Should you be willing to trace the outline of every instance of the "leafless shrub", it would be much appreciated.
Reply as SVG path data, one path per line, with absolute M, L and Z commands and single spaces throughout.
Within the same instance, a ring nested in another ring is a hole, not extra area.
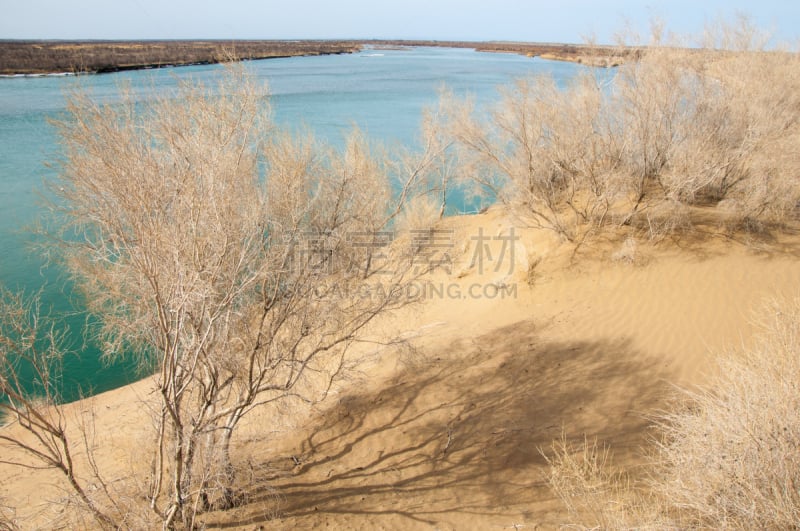
M 747 52 L 707 52 L 703 62 L 697 68 L 692 119 L 671 171 L 673 193 L 692 204 L 727 202 L 727 210 L 740 219 L 751 219 L 770 224 L 782 222 L 794 216 L 800 195 L 796 182 L 796 161 L 791 156 L 791 146 L 796 145 L 800 131 L 798 123 L 800 103 L 796 93 L 800 85 L 800 65 L 796 54 L 752 50 Z
M 553 230 L 570 241 L 579 241 L 586 231 L 602 223 L 616 196 L 620 148 L 611 134 L 597 134 L 613 125 L 606 120 L 602 85 L 591 75 L 580 76 L 567 90 L 560 90 L 552 79 L 521 80 L 504 91 L 500 102 L 490 113 L 486 120 L 479 119 L 467 103 L 449 105 L 449 130 L 453 136 L 463 168 L 460 173 L 469 177 L 487 191 L 509 205 L 520 206 L 531 212 L 541 226 Z
M 659 477 L 652 487 L 680 512 L 682 525 L 697 527 L 722 527 L 738 529 L 792 529 L 800 522 L 800 376 L 800 301 L 794 300 L 787 304 L 771 304 L 765 313 L 763 334 L 750 349 L 720 359 L 718 374 L 706 389 L 686 393 L 686 403 L 678 410 L 664 415 L 659 424 L 665 438 L 659 444 Z
M 76 454 L 76 444 L 67 430 L 68 419 L 58 404 L 58 389 L 61 361 L 64 353 L 63 336 L 52 322 L 42 312 L 37 298 L 12 293 L 2 288 L 0 292 L 0 415 L 8 423 L 0 429 L 0 447 L 4 448 L 0 463 L 17 466 L 31 470 L 52 469 L 60 473 L 69 486 L 69 490 L 76 499 L 78 507 L 87 511 L 95 522 L 103 527 L 113 527 L 113 520 L 102 504 L 114 505 L 107 489 L 92 493 L 87 484 L 87 476 L 103 484 L 99 473 L 80 475 L 76 461 L 80 456 Z M 92 449 L 87 446 L 85 454 L 91 462 L 93 456 Z M 96 494 L 104 499 L 98 502 Z
M 624 474 L 611 472 L 607 449 L 599 449 L 595 443 L 572 446 L 562 438 L 545 457 L 550 465 L 550 485 L 576 519 L 591 528 L 772 529 L 795 529 L 800 522 L 800 344 L 800 300 L 769 304 L 763 315 L 763 333 L 751 347 L 719 358 L 719 371 L 706 387 L 695 391 L 684 391 L 672 410 L 655 417 L 660 436 L 648 466 L 650 479 L 637 486 Z
M 323 399 L 335 381 L 352 369 L 351 349 L 374 318 L 406 302 L 397 296 L 411 279 L 412 248 L 392 241 L 392 227 L 408 202 L 419 195 L 424 176 L 436 159 L 434 146 L 397 164 L 354 131 L 341 152 L 319 144 L 310 135 L 299 141 L 272 128 L 262 88 L 241 69 L 232 69 L 215 88 L 183 83 L 176 93 L 140 103 L 130 93 L 116 107 L 99 105 L 83 93 L 71 98 L 68 118 L 58 124 L 65 151 L 60 180 L 55 187 L 60 215 L 68 221 L 65 250 L 67 261 L 87 299 L 90 310 L 101 319 L 99 333 L 109 357 L 131 349 L 153 370 L 160 395 L 149 505 L 168 527 L 195 525 L 198 514 L 209 509 L 230 507 L 240 500 L 229 448 L 241 418 L 258 406 L 291 397 L 311 402 Z
M 563 90 L 549 77 L 521 80 L 503 90 L 500 102 L 487 112 L 475 109 L 468 101 L 445 101 L 447 129 L 458 152 L 459 173 L 473 180 L 484 192 L 527 211 L 537 223 L 576 244 L 607 223 L 635 226 L 653 239 L 692 229 L 691 208 L 720 206 L 727 225 L 734 228 L 773 227 L 797 220 L 800 190 L 796 177 L 799 165 L 793 151 L 800 138 L 800 54 L 762 49 L 757 32 L 745 21 L 735 27 L 722 28 L 711 42 L 729 47 L 693 49 L 663 43 L 663 29 L 658 29 L 654 45 L 637 50 L 638 60 L 624 63 L 608 81 L 597 75 L 581 74 Z
M 685 203 L 671 198 L 667 198 L 654 204 L 640 215 L 632 218 L 631 225 L 645 235 L 649 240 L 658 241 L 670 236 L 680 236 L 691 232 L 693 227 L 691 216 L 691 207 Z
M 430 230 L 439 219 L 441 204 L 429 195 L 416 198 L 410 202 L 397 223 L 398 228 L 402 233 L 416 234 L 420 231 Z
M 448 133 L 446 123 L 453 101 L 452 95 L 443 86 L 440 91 L 440 98 L 437 106 L 424 109 L 421 125 L 421 141 L 424 146 L 421 156 L 412 152 L 401 158 L 407 169 L 403 173 L 408 173 L 408 169 L 416 169 L 419 173 L 418 177 L 422 183 L 422 192 L 427 201 L 432 202 L 434 197 L 438 197 L 439 205 L 438 215 L 440 219 L 445 215 L 448 204 L 448 195 L 457 188 L 463 190 L 464 176 L 458 174 L 459 165 L 456 154 L 453 149 L 453 140 Z

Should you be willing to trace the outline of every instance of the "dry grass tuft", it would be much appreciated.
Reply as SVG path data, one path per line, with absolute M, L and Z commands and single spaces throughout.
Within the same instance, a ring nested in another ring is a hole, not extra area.
M 550 466 L 549 485 L 567 508 L 571 517 L 577 522 L 566 526 L 581 529 L 664 529 L 666 522 L 661 515 L 660 504 L 646 490 L 640 489 L 624 471 L 613 471 L 611 451 L 607 446 L 599 446 L 596 440 L 590 441 L 587 437 L 579 444 L 570 443 L 564 434 L 561 439 L 553 442 L 550 452 L 541 452 Z

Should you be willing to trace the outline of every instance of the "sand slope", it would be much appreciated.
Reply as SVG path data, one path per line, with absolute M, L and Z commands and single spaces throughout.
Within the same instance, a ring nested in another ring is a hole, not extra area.
M 252 416 L 241 431 L 237 460 L 248 468 L 252 487 L 247 505 L 230 512 L 206 514 L 209 527 L 297 529 L 474 529 L 553 528 L 569 519 L 545 485 L 546 464 L 540 453 L 564 432 L 569 438 L 595 437 L 613 447 L 615 463 L 635 470 L 651 434 L 647 415 L 667 405 L 675 385 L 701 385 L 711 368 L 711 353 L 747 344 L 753 333 L 752 319 L 765 298 L 796 294 L 800 280 L 797 254 L 789 244 L 787 252 L 757 253 L 736 242 L 713 238 L 682 248 L 671 243 L 638 246 L 632 263 L 607 259 L 620 244 L 591 244 L 581 251 L 583 257 L 569 265 L 569 252 L 541 231 L 525 228 L 499 208 L 482 215 L 444 220 L 441 229 L 452 231 L 453 268 L 430 275 L 429 281 L 457 287 L 446 296 L 435 295 L 379 324 L 374 333 L 407 341 L 392 347 L 369 347 L 370 359 L 362 368 L 362 379 L 346 383 L 326 402 L 312 410 L 295 409 L 279 418 L 262 414 Z M 120 471 L 131 468 L 129 434 L 141 429 L 147 416 L 139 401 L 148 398 L 148 382 L 95 397 L 101 465 L 118 462 Z M 2 498 L 38 515 L 40 524 L 58 515 L 40 505 L 49 491 L 29 473 L 2 467 Z M 514 226 L 513 263 L 477 262 L 474 246 L 484 243 L 495 262 Z M 505 296 L 482 289 L 505 286 Z M 481 231 L 489 240 L 473 238 Z

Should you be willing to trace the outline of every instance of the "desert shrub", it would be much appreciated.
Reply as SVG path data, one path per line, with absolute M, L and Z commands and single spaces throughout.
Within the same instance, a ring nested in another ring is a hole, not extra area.
M 657 438 L 647 466 L 647 480 L 634 481 L 624 472 L 614 471 L 610 465 L 609 450 L 587 440 L 580 444 L 570 444 L 563 438 L 544 454 L 550 466 L 548 480 L 555 494 L 563 501 L 571 516 L 587 528 L 797 529 L 800 524 L 800 298 L 788 303 L 770 305 L 764 313 L 763 332 L 749 349 L 720 357 L 717 374 L 704 389 L 683 392 L 672 410 L 656 416 Z
M 500 102 L 483 118 L 466 103 L 450 105 L 448 129 L 458 152 L 460 174 L 475 182 L 502 202 L 529 212 L 540 226 L 554 231 L 572 241 L 579 239 L 585 229 L 602 223 L 619 190 L 617 170 L 620 148 L 608 122 L 602 84 L 590 74 L 580 76 L 565 90 L 560 89 L 552 78 L 523 79 L 502 90 Z
M 66 116 L 57 123 L 63 148 L 59 177 L 53 183 L 56 231 L 67 264 L 87 302 L 88 310 L 98 317 L 96 331 L 108 357 L 132 350 L 152 372 L 160 403 L 152 412 L 156 431 L 148 445 L 152 460 L 144 500 L 166 529 L 197 524 L 198 515 L 213 508 L 229 508 L 243 500 L 231 449 L 240 420 L 259 406 L 288 400 L 319 401 L 357 364 L 352 349 L 374 319 L 407 302 L 396 296 L 412 279 L 413 249 L 391 236 L 408 203 L 428 190 L 420 184 L 436 158 L 431 150 L 402 156 L 402 165 L 355 130 L 338 151 L 307 136 L 296 138 L 271 124 L 266 89 L 242 68 L 232 67 L 211 87 L 183 80 L 175 90 L 141 101 L 137 94 L 125 93 L 117 105 L 103 105 L 82 91 L 70 97 Z M 383 287 L 374 297 L 348 297 L 348 289 Z
M 669 175 L 669 191 L 689 204 L 718 204 L 725 200 L 725 207 L 739 219 L 751 219 L 766 223 L 779 223 L 794 215 L 800 195 L 796 180 L 797 162 L 791 153 L 800 133 L 800 66 L 797 55 L 781 52 L 750 51 L 746 52 L 705 52 L 702 63 L 698 61 L 691 120 L 683 141 L 678 147 Z
M 619 123 L 613 133 L 620 136 L 620 142 L 623 146 L 623 163 L 626 189 L 632 202 L 628 215 L 647 208 L 652 201 L 670 195 L 671 190 L 668 181 L 668 170 L 691 122 L 692 107 L 695 98 L 691 94 L 695 81 L 689 52 L 665 48 L 652 48 L 643 53 L 640 60 L 621 66 L 617 73 L 610 96 L 612 109 Z
M 12 292 L 0 286 L 0 418 L 4 422 L 0 427 L 0 464 L 20 467 L 27 470 L 48 469 L 56 472 L 64 481 L 71 496 L 64 505 L 71 504 L 96 526 L 111 527 L 114 520 L 107 512 L 107 507 L 116 503 L 94 467 L 88 471 L 76 461 L 85 457 L 93 465 L 93 451 L 88 442 L 90 435 L 84 430 L 68 432 L 68 415 L 58 406 L 62 364 L 66 350 L 64 333 L 56 326 L 57 322 L 42 306 L 38 296 Z M 0 529 L 17 529 L 13 508 L 5 506 L 0 499 Z M 89 488 L 90 483 L 96 481 L 102 488 Z
M 636 60 L 628 61 L 609 75 L 584 72 L 562 89 L 548 76 L 520 80 L 503 90 L 500 101 L 489 110 L 475 109 L 468 101 L 450 102 L 447 128 L 458 153 L 461 174 L 503 202 L 525 211 L 540 225 L 575 243 L 606 224 L 629 225 L 655 239 L 691 228 L 691 207 L 719 207 L 719 216 L 729 228 L 770 228 L 797 219 L 800 189 L 796 176 L 799 166 L 794 151 L 800 137 L 800 56 L 796 53 L 763 49 L 762 40 L 753 37 L 757 32 L 746 25 L 720 29 L 704 48 L 660 44 L 639 49 Z
M 706 389 L 686 393 L 686 401 L 681 408 L 662 417 L 658 424 L 665 438 L 658 444 L 658 474 L 652 488 L 676 509 L 682 526 L 746 529 L 791 529 L 800 525 L 800 299 L 787 304 L 769 306 L 765 313 L 764 332 L 749 350 L 720 358 L 718 374 Z

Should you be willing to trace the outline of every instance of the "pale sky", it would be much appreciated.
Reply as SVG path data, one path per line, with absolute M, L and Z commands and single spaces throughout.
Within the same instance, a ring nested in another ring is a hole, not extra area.
M 590 35 L 603 44 L 612 42 L 614 34 L 627 25 L 643 33 L 647 33 L 648 21 L 656 17 L 663 20 L 670 31 L 698 34 L 706 23 L 722 16 L 731 17 L 738 12 L 749 14 L 758 27 L 772 32 L 778 40 L 796 42 L 800 34 L 800 0 L 644 0 L 612 0 L 597 2 L 577 0 L 413 0 L 383 2 L 376 0 L 0 0 L 0 39 L 46 38 L 61 39 L 170 39 L 211 38 L 215 39 L 378 38 L 455 40 L 509 40 L 551 42 L 580 42 Z

